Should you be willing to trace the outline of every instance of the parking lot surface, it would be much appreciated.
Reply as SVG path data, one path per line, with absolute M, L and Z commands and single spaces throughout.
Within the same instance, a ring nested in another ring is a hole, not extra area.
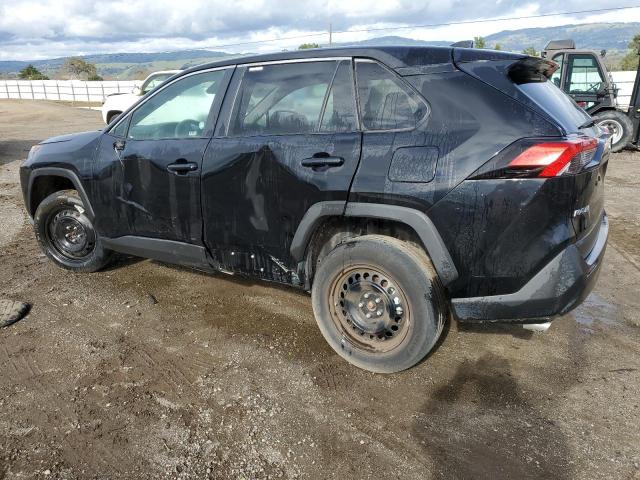
M 612 155 L 606 178 L 606 206 L 610 219 L 610 239 L 598 286 L 581 307 L 554 322 L 547 334 L 534 334 L 517 327 L 467 327 L 450 322 L 438 348 L 421 365 L 397 375 L 375 375 L 348 365 L 328 347 L 316 326 L 306 293 L 229 276 L 215 276 L 151 261 L 127 259 L 100 273 L 79 275 L 57 268 L 40 252 L 22 205 L 17 168 L 32 144 L 54 135 L 103 127 L 99 112 L 54 103 L 0 100 L 0 297 L 29 302 L 34 306 L 27 318 L 0 331 L 0 478 L 381 478 L 640 479 L 640 153 L 628 152 Z

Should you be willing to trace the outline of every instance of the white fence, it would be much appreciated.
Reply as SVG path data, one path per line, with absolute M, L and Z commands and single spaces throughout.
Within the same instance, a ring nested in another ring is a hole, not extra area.
M 70 80 L 0 80 L 0 99 L 8 99 L 61 100 L 83 102 L 102 102 L 107 95 L 115 93 L 130 93 L 136 85 L 141 85 L 142 81 L 92 81 Z
M 107 95 L 114 93 L 129 93 L 137 85 L 141 85 L 142 81 L 91 81 L 69 80 L 0 80 L 0 99 L 31 99 L 62 100 L 84 102 L 102 102 Z M 618 103 L 624 108 L 628 107 L 636 71 L 622 71 L 620 72 L 611 72 L 613 80 L 619 88 Z
M 617 100 L 620 106 L 626 109 L 628 108 L 636 74 L 636 71 L 623 71 L 619 72 L 611 72 L 613 80 L 619 89 Z

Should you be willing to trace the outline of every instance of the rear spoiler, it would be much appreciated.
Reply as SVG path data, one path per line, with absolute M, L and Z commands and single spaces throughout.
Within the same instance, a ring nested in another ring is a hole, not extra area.
M 555 62 L 537 57 L 526 57 L 511 64 L 508 69 L 508 76 L 515 84 L 538 83 L 547 81 L 559 67 Z
M 453 60 L 456 67 L 475 76 L 483 77 L 483 81 L 488 81 L 487 75 L 491 76 L 488 70 L 483 68 L 492 63 L 494 71 L 507 76 L 514 84 L 539 83 L 547 81 L 559 67 L 555 62 L 542 58 L 507 52 L 488 50 L 453 48 Z M 480 73 L 478 69 L 484 69 L 484 73 Z

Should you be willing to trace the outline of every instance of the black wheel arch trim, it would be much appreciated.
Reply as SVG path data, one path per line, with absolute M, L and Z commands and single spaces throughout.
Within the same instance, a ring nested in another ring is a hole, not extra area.
M 63 177 L 71 181 L 78 193 L 84 205 L 88 217 L 92 220 L 95 218 L 95 214 L 84 187 L 77 174 L 71 170 L 57 167 L 43 167 L 32 170 L 29 177 L 27 195 L 27 205 L 31 216 L 35 215 L 35 209 L 32 211 L 31 197 L 33 184 L 36 178 L 43 176 Z
M 444 286 L 458 279 L 458 272 L 446 246 L 433 223 L 426 214 L 418 210 L 406 207 L 385 204 L 339 201 L 327 201 L 314 204 L 306 212 L 297 229 L 290 247 L 290 253 L 295 261 L 302 261 L 309 243 L 316 228 L 324 218 L 335 216 L 370 218 L 396 221 L 407 225 L 413 229 L 421 240 Z

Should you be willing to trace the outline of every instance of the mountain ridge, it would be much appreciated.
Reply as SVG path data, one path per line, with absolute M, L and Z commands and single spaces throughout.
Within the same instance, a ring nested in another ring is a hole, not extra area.
M 618 23 L 601 23 L 585 24 L 506 30 L 485 36 L 487 49 L 499 44 L 503 50 L 520 51 L 531 46 L 538 51 L 542 50 L 549 40 L 563 38 L 573 38 L 579 48 L 599 50 L 607 49 L 613 61 L 623 55 L 634 35 L 640 33 L 640 22 Z M 97 54 L 80 56 L 85 60 L 95 64 L 100 75 L 109 78 L 140 78 L 155 70 L 183 68 L 241 54 L 212 50 L 198 50 L 193 49 L 171 52 L 161 52 Z M 448 46 L 454 41 L 427 41 L 398 36 L 384 36 L 360 41 L 333 43 L 333 46 L 371 46 L 375 45 Z M 28 61 L 0 61 L 0 75 L 13 76 L 23 68 L 31 64 L 51 77 L 64 63 L 65 57 L 51 59 Z

